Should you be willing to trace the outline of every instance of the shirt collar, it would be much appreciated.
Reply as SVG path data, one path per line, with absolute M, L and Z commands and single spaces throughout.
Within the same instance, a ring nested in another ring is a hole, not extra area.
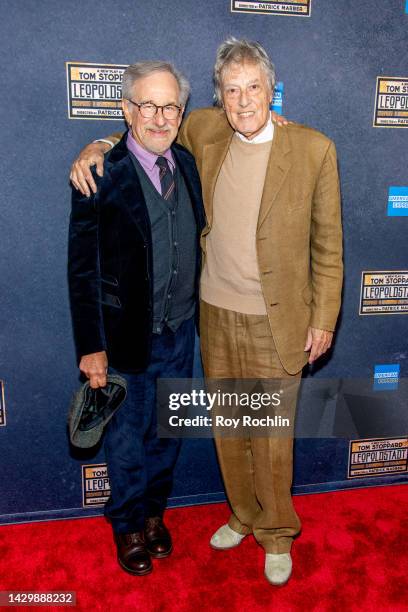
M 126 144 L 129 151 L 134 154 L 137 159 L 145 170 L 152 171 L 156 164 L 156 162 L 159 156 L 158 154 L 151 152 L 144 148 L 137 142 L 129 130 L 127 137 Z M 175 166 L 175 162 L 170 148 L 160 155 L 161 157 L 165 157 L 169 163 L 172 170 L 174 170 Z
M 254 144 L 259 144 L 271 141 L 273 138 L 274 130 L 274 126 L 271 119 L 270 114 L 268 121 L 262 131 L 254 137 L 254 138 L 250 140 L 240 133 L 235 131 L 235 133 L 241 140 L 247 143 Z

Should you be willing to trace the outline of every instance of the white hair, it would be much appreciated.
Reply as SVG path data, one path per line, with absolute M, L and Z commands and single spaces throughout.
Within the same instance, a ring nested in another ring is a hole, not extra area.
M 276 81 L 275 68 L 266 51 L 260 43 L 243 39 L 239 40 L 231 36 L 224 41 L 217 49 L 216 59 L 214 69 L 214 85 L 215 89 L 214 96 L 215 100 L 218 105 L 222 105 L 222 98 L 221 87 L 224 70 L 231 64 L 236 63 L 241 64 L 246 61 L 260 65 L 264 71 L 269 86 L 272 93 Z

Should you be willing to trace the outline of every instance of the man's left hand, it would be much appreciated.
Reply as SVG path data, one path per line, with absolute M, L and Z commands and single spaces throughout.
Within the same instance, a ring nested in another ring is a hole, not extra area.
M 279 127 L 285 126 L 293 122 L 290 122 L 283 116 L 279 114 L 274 111 L 271 111 L 271 119 L 273 123 Z
M 308 363 L 311 364 L 322 355 L 331 347 L 333 336 L 333 332 L 310 327 L 308 329 L 306 344 L 304 350 L 310 352 Z

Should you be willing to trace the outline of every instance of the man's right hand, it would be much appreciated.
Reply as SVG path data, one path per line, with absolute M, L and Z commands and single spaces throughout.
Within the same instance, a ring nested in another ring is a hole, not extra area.
M 91 387 L 95 389 L 97 388 L 106 386 L 107 382 L 107 376 L 108 360 L 105 350 L 100 352 L 94 353 L 82 356 L 79 366 L 79 369 L 89 378 Z
M 90 170 L 91 166 L 96 165 L 96 171 L 99 177 L 103 177 L 103 171 L 104 155 L 110 148 L 109 144 L 102 142 L 96 142 L 88 145 L 82 149 L 79 156 L 74 162 L 71 168 L 70 178 L 75 188 L 87 197 L 90 197 L 91 191 L 96 194 L 97 188 L 94 179 Z

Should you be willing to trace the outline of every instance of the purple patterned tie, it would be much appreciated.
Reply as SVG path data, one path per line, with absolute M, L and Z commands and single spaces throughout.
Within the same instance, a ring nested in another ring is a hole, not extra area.
M 161 185 L 162 195 L 164 199 L 170 202 L 175 202 L 175 182 L 167 160 L 164 156 L 159 156 L 156 161 L 156 164 L 159 168 L 159 176 Z

